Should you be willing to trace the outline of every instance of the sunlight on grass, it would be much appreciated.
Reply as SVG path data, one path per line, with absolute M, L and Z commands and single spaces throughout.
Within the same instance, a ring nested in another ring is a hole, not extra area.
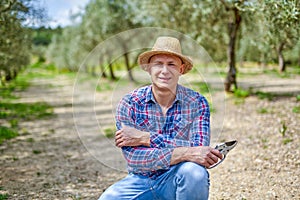
M 12 120 L 10 119 L 30 120 L 39 119 L 45 117 L 52 116 L 53 114 L 53 110 L 52 106 L 48 105 L 48 104 L 43 102 L 31 103 L 10 103 L 0 102 L 0 119 L 5 119 Z
M 19 121 L 28 121 L 37 120 L 42 118 L 54 116 L 54 112 L 53 107 L 45 102 L 23 103 L 15 102 L 13 101 L 19 98 L 15 94 L 16 91 L 24 91 L 30 86 L 30 82 L 35 78 L 53 78 L 57 74 L 53 66 L 47 65 L 40 63 L 36 63 L 28 67 L 28 69 L 18 74 L 17 78 L 0 86 L 0 119 L 7 124 L 10 124 L 10 128 L 2 126 L 0 126 L 0 144 L 5 140 L 10 139 L 19 135 Z

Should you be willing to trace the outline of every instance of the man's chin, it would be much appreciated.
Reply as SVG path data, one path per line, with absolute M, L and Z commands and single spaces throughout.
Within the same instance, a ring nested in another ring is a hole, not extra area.
M 157 88 L 159 88 L 161 90 L 168 91 L 172 91 L 172 86 L 168 83 L 160 83 L 162 82 L 158 83 L 155 84 Z

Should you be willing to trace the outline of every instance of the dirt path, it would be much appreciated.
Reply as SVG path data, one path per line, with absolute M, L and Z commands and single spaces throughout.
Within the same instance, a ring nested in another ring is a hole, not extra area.
M 109 128 L 114 124 L 113 117 L 114 104 L 126 90 L 122 86 L 122 91 L 118 92 L 114 89 L 113 93 L 107 92 L 95 93 L 94 85 L 88 81 L 79 82 L 74 89 L 74 80 L 65 76 L 60 76 L 55 80 L 34 80 L 33 85 L 26 91 L 19 94 L 22 102 L 30 102 L 45 101 L 54 106 L 55 118 L 30 122 L 24 122 L 20 124 L 25 134 L 4 143 L 0 147 L 1 151 L 0 160 L 1 166 L 0 185 L 2 189 L 1 193 L 8 193 L 11 199 L 95 199 L 111 184 L 126 175 L 124 171 L 124 162 L 119 150 L 113 146 L 113 142 L 104 138 L 101 133 L 104 129 Z M 236 139 L 240 142 L 235 150 L 230 153 L 223 164 L 214 169 L 210 170 L 211 180 L 211 199 L 300 199 L 300 161 L 300 125 L 300 114 L 292 112 L 293 108 L 300 106 L 295 97 L 276 97 L 273 101 L 261 100 L 256 97 L 249 97 L 242 104 L 235 104 L 235 99 L 227 95 L 225 103 L 226 112 L 223 124 L 222 134 L 215 138 L 214 143 L 225 140 Z M 296 76 L 291 78 L 281 79 L 274 77 L 269 81 L 264 75 L 239 80 L 244 87 L 249 87 L 262 91 L 289 92 L 300 94 L 300 77 Z M 284 123 L 287 128 L 284 136 L 280 131 Z M 213 94 L 222 98 L 223 93 L 217 92 Z

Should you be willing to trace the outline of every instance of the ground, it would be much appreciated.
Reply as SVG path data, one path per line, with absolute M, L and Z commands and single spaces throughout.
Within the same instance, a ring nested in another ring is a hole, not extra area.
M 0 161 L 1 165 L 0 184 L 1 188 L 0 192 L 9 194 L 9 199 L 97 199 L 107 187 L 126 175 L 123 159 L 118 148 L 114 147 L 112 139 L 106 139 L 103 135 L 103 130 L 111 127 L 114 122 L 113 115 L 114 106 L 117 101 L 130 87 L 119 86 L 110 91 L 95 92 L 95 85 L 87 80 L 79 80 L 61 74 L 56 80 L 50 79 L 34 79 L 31 86 L 25 91 L 16 93 L 22 98 L 16 101 L 25 102 L 33 102 L 44 101 L 54 106 L 55 117 L 28 122 L 23 122 L 18 125 L 22 128 L 23 134 L 0 145 Z M 235 149 L 230 152 L 224 162 L 217 167 L 209 170 L 211 186 L 210 199 L 300 199 L 300 128 L 299 124 L 300 120 L 299 108 L 300 102 L 296 99 L 295 94 L 300 94 L 300 75 L 282 78 L 261 73 L 254 76 L 239 77 L 238 81 L 241 87 L 258 91 L 273 92 L 277 94 L 272 100 L 262 99 L 254 95 L 241 100 L 218 90 L 211 93 L 212 98 L 216 97 L 216 102 L 222 102 L 222 105 L 215 105 L 215 116 L 221 115 L 221 119 L 217 117 L 213 121 L 212 132 L 216 132 L 212 139 L 212 146 L 220 142 L 235 139 L 239 141 Z M 206 82 L 219 87 L 214 78 L 207 78 Z M 223 107 L 224 115 L 218 113 Z M 293 94 L 293 96 L 285 95 L 286 93 Z

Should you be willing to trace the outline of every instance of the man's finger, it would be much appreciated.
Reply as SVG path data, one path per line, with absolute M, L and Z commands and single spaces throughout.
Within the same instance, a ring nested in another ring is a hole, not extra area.
M 221 154 L 218 150 L 214 149 L 213 148 L 211 152 L 220 159 L 223 159 L 223 154 Z
M 218 157 L 213 154 L 212 154 L 210 158 L 214 161 L 214 163 L 218 162 Z
M 115 145 L 118 147 L 121 147 L 125 145 L 122 145 L 123 141 L 123 140 L 118 139 L 118 140 L 115 141 Z
M 116 133 L 115 138 L 115 140 L 119 140 L 118 139 L 122 138 L 122 136 L 119 132 L 119 134 Z

